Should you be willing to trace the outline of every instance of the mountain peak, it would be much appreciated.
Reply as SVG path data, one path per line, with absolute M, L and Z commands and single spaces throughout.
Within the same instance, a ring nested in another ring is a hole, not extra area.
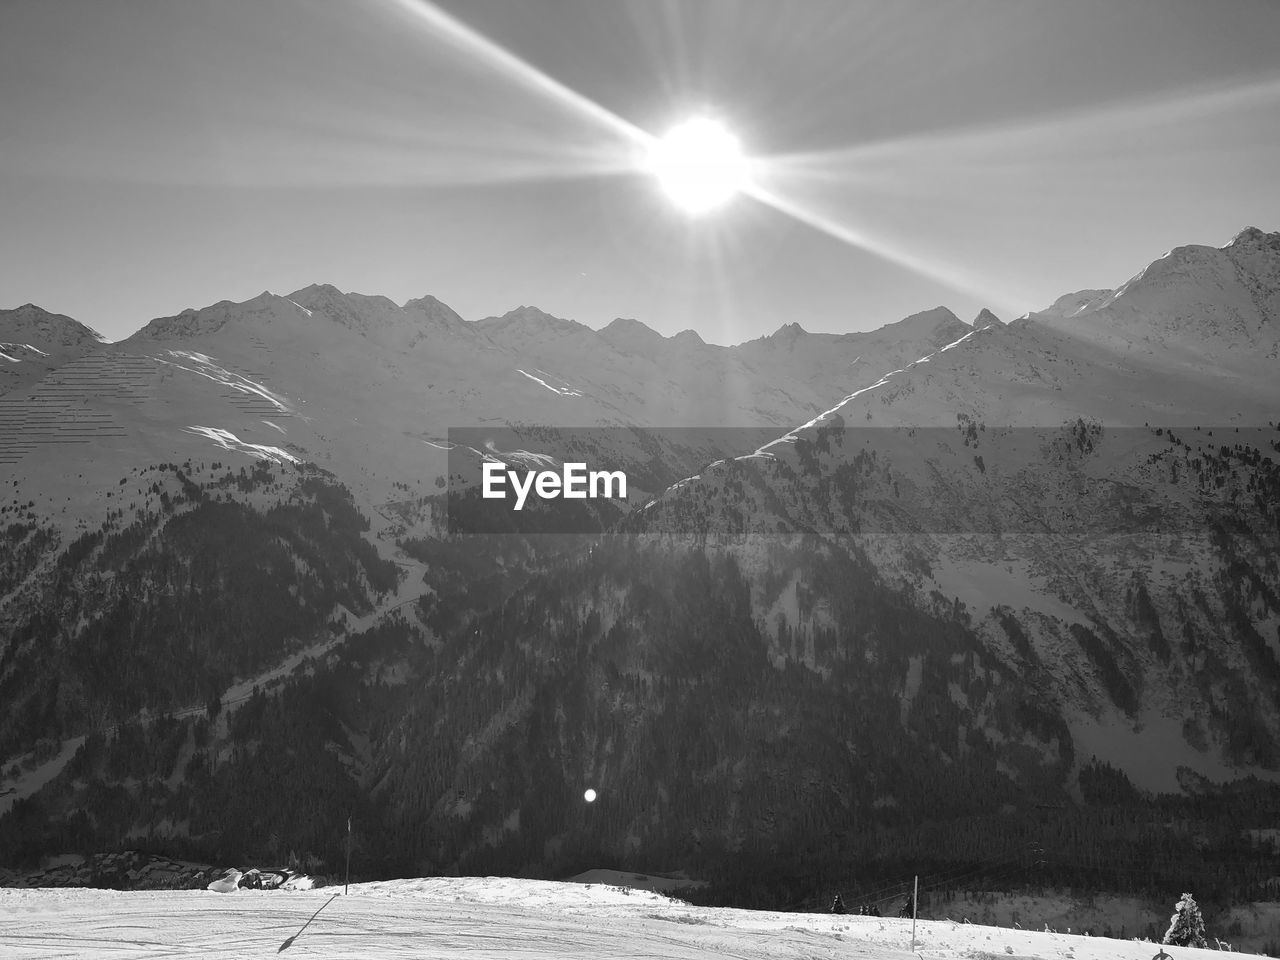
M 346 299 L 344 294 L 334 285 L 313 283 L 288 294 L 286 298 L 300 304 L 310 308 Z
M 13 309 L 0 311 L 0 340 L 32 340 L 41 341 L 38 345 L 49 344 L 58 346 L 95 345 L 106 340 L 98 332 L 68 316 L 50 312 L 32 303 L 27 303 Z
M 37 383 L 48 372 L 71 360 L 92 353 L 106 342 L 97 332 L 67 316 L 52 313 L 30 303 L 11 310 L 0 309 L 0 396 Z M 5 461 L 5 455 L 13 441 L 12 421 L 6 424 L 4 416 L 0 416 L 0 462 Z
M 548 313 L 533 305 L 521 305 L 505 313 L 500 319 L 512 322 L 525 323 L 568 323 L 572 322 Z
M 662 347 L 666 340 L 662 335 L 642 322 L 632 318 L 617 318 L 598 332 L 601 337 L 616 348 L 624 352 L 639 352 L 650 354 Z
M 404 309 L 415 308 L 421 310 L 435 310 L 440 308 L 453 309 L 436 297 L 430 294 L 424 294 L 423 296 L 405 301 L 403 305 Z
M 515 334 L 526 339 L 546 335 L 559 336 L 577 332 L 587 331 L 591 329 L 576 321 L 557 317 L 533 306 L 522 305 L 498 317 L 487 317 L 476 322 L 476 329 L 490 334 L 509 335 Z
M 807 333 L 799 323 L 794 321 L 783 325 L 767 339 L 774 340 L 791 340 L 801 336 L 806 336 Z
M 935 338 L 942 334 L 943 338 L 955 339 L 950 335 L 961 336 L 970 329 L 946 306 L 939 306 L 934 308 L 916 313 L 896 322 L 887 324 L 876 332 L 889 333 L 898 338 Z
M 1250 353 L 1273 358 L 1280 347 L 1272 320 L 1280 313 L 1280 233 L 1269 234 L 1249 226 L 1222 248 L 1193 243 L 1176 247 L 1157 258 L 1115 290 L 1087 290 L 1061 297 L 1047 309 L 1027 315 L 1029 320 L 1071 328 L 1075 334 L 1106 342 L 1121 342 L 1151 350 L 1156 345 L 1204 354 Z
M 915 313 L 904 319 L 910 321 L 920 318 L 928 318 L 937 322 L 942 322 L 951 323 L 959 319 L 954 312 L 944 305 L 940 305 L 933 308 Z
M 403 306 L 404 310 L 424 314 L 431 320 L 448 327 L 459 327 L 465 323 L 460 315 L 444 302 L 431 295 L 425 295 L 419 298 L 406 301 Z
M 1060 296 L 1050 306 L 1038 311 L 1033 311 L 1025 316 L 1034 319 L 1067 318 L 1089 311 L 1112 296 L 1115 291 L 1106 289 L 1085 289 Z
M 289 298 L 299 295 L 315 295 L 342 296 L 342 292 L 332 284 L 324 283 L 312 283 L 289 294 Z
M 1263 246 L 1280 253 L 1280 232 L 1267 233 L 1256 227 L 1248 226 L 1239 232 L 1226 246 L 1230 247 L 1245 246 Z
M 994 325 L 998 326 L 1003 325 L 1001 320 L 988 308 L 984 307 L 979 312 L 971 324 L 975 330 Z
M 398 309 L 393 302 L 384 297 L 370 297 L 353 293 L 347 294 L 330 284 L 311 284 L 288 295 L 287 299 L 309 311 L 314 311 L 362 335 L 366 335 L 378 325 L 378 313 Z
M 50 312 L 32 303 L 28 302 L 15 308 L 0 311 L 0 315 L 11 317 L 18 317 L 35 319 L 38 318 L 56 318 L 71 319 Z
M 349 314 L 359 314 L 374 310 L 399 310 L 398 306 L 387 297 L 379 295 L 369 295 L 352 292 L 344 292 L 331 284 L 311 284 L 288 295 L 287 299 L 312 309 L 318 309 L 336 319 L 343 319 Z M 264 297 L 273 296 L 268 293 Z
M 649 336 L 662 338 L 660 334 L 641 321 L 633 318 L 625 318 L 619 317 L 612 321 L 599 332 L 604 333 L 631 333 L 649 337 Z
M 706 345 L 706 341 L 695 331 L 691 329 L 684 329 L 670 338 L 672 343 L 687 348 Z

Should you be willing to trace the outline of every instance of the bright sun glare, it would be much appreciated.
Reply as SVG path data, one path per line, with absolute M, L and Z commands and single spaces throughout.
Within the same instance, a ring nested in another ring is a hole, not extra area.
M 696 216 L 709 212 L 723 205 L 747 185 L 747 163 L 738 140 L 721 122 L 703 117 L 698 117 L 680 123 L 654 142 L 648 155 L 648 167 L 672 202 L 685 213 Z

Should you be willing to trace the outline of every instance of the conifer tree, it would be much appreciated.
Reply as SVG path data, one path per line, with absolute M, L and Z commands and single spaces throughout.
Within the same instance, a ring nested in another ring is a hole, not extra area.
M 1191 894 L 1184 892 L 1171 917 L 1170 926 L 1163 939 L 1163 944 L 1204 948 L 1206 944 L 1204 924 L 1200 909 Z

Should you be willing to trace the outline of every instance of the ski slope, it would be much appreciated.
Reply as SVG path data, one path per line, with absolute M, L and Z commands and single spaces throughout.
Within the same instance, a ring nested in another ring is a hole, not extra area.
M 947 921 L 920 921 L 915 951 L 910 950 L 911 920 L 844 915 L 779 913 L 693 907 L 649 891 L 594 884 L 495 878 L 439 878 L 355 884 L 345 896 L 340 886 L 295 892 L 242 890 L 227 895 L 201 891 L 128 892 L 81 889 L 0 889 L 0 958 L 30 960 L 83 957 L 138 958 L 197 956 L 210 960 L 272 955 L 322 907 L 321 913 L 284 951 L 288 957 L 367 958 L 448 958 L 548 960 L 577 957 L 694 960 L 729 957 L 750 960 L 854 958 L 944 960 L 1150 960 L 1159 948 L 1149 943 L 981 926 Z M 1205 951 L 1167 947 L 1174 960 L 1193 960 Z

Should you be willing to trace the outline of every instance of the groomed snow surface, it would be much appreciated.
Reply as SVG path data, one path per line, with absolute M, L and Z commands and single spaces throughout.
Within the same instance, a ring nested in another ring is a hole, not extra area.
M 371 958 L 475 958 L 546 960 L 561 958 L 660 958 L 664 960 L 868 958 L 938 960 L 1151 960 L 1159 948 L 1150 943 L 991 927 L 945 921 L 919 922 L 916 949 L 910 951 L 911 921 L 850 915 L 778 913 L 692 907 L 650 891 L 605 885 L 495 878 L 437 878 L 355 884 L 345 896 L 340 886 L 295 892 L 242 890 L 227 894 L 199 891 L 126 892 L 83 889 L 0 889 L 0 958 L 147 957 L 242 958 L 273 955 L 332 897 L 336 897 L 284 952 L 286 957 Z M 1205 957 L 1204 951 L 1167 947 L 1174 960 Z

